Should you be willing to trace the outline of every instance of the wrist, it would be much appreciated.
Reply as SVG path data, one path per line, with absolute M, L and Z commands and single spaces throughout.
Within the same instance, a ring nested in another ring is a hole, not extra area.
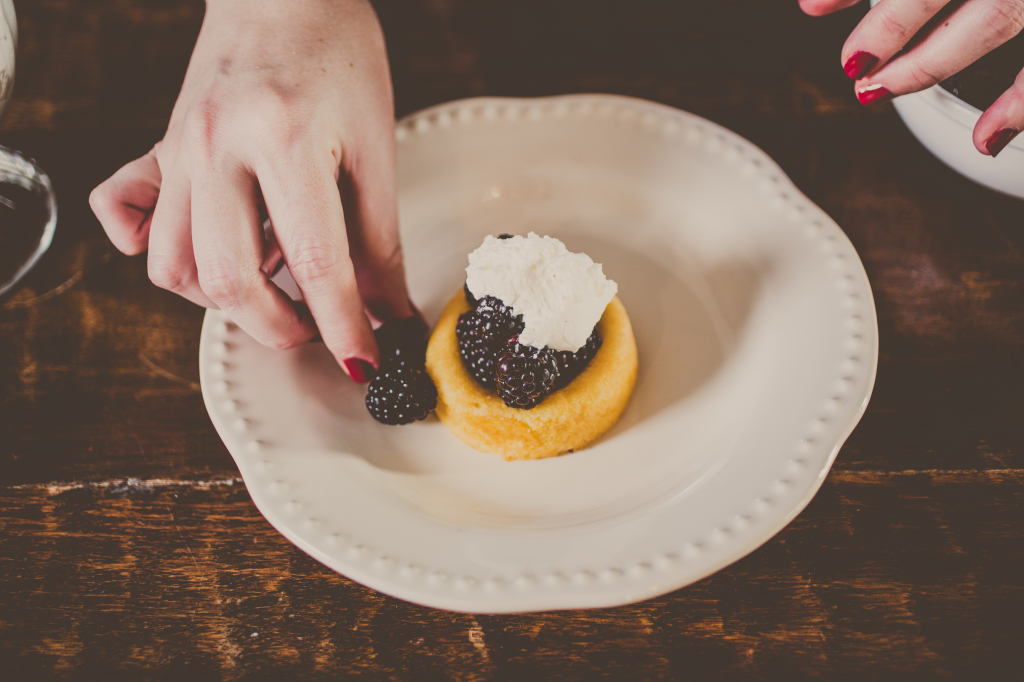
M 206 0 L 206 11 L 204 19 L 204 29 L 211 24 L 237 36 L 247 31 L 263 31 L 268 39 L 287 36 L 290 30 L 298 28 L 308 37 L 316 33 L 328 35 L 342 31 L 351 36 L 353 31 L 361 32 L 368 28 L 379 33 L 380 29 L 376 14 L 368 0 Z
M 369 0 L 206 0 L 207 12 L 216 11 L 244 12 L 251 16 L 269 12 L 298 16 L 311 11 L 324 11 L 329 12 L 359 8 L 370 8 Z
M 312 58 L 331 60 L 331 55 L 341 49 L 367 50 L 384 53 L 383 35 L 376 14 L 368 0 L 207 0 L 207 8 L 196 51 L 214 52 L 221 56 L 234 54 L 253 58 L 265 64 L 285 64 Z

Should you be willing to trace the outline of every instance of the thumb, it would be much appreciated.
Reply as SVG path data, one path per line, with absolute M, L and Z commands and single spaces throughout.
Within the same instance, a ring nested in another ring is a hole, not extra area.
M 89 199 L 90 206 L 113 244 L 119 250 L 128 255 L 136 255 L 148 249 L 149 232 L 152 215 L 158 199 L 161 182 L 161 173 L 153 150 L 145 155 L 127 164 L 91 192 Z

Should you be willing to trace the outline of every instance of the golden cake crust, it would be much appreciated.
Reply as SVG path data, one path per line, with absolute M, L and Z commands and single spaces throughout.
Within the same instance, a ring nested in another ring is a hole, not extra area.
M 604 342 L 596 355 L 580 375 L 567 386 L 551 394 L 539 405 L 528 411 L 507 407 L 495 393 L 479 385 L 465 369 L 461 361 L 455 330 L 459 315 L 470 309 L 461 288 L 445 307 L 430 338 L 426 355 L 426 367 L 438 390 L 437 416 L 454 434 L 476 449 L 500 454 L 507 460 L 540 459 L 578 450 L 598 437 L 616 422 L 628 404 L 637 377 L 637 350 L 630 322 L 621 301 L 616 297 L 610 302 L 597 326 Z

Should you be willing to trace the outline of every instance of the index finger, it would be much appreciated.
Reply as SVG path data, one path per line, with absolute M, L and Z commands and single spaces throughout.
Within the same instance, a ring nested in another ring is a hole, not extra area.
M 858 81 L 855 87 L 859 99 L 866 104 L 925 89 L 956 73 L 1019 33 L 1024 23 L 1024 8 L 1018 7 L 1018 11 L 1010 11 L 1010 5 L 998 0 L 972 0 L 955 8 L 945 21 L 936 26 L 925 38 L 872 74 L 865 81 Z
M 200 285 L 204 293 L 248 333 L 263 344 L 274 348 L 288 348 L 309 340 L 316 333 L 312 323 L 268 277 L 261 267 L 265 259 L 263 232 L 256 206 L 255 181 L 240 164 L 231 164 L 221 167 L 209 167 L 199 163 L 192 186 L 191 210 L 192 216 L 192 238 Z
M 877 67 L 885 64 L 905 46 L 950 0 L 889 0 L 872 8 L 853 31 L 845 43 L 841 55 L 844 70 L 851 79 L 861 79 Z

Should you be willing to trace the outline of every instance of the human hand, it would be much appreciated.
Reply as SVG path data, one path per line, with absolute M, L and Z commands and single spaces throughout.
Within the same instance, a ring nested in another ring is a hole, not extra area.
M 89 202 L 113 244 L 129 256 L 148 250 L 149 278 L 156 284 L 207 308 L 220 308 L 262 345 L 286 349 L 320 336 L 339 363 L 355 381 L 369 381 L 380 361 L 368 314 L 380 321 L 415 314 L 408 297 L 397 223 L 393 101 L 383 37 L 374 12 L 365 0 L 208 0 L 206 16 L 165 136 L 148 154 L 126 165 L 92 192 Z M 283 258 L 302 292 L 306 304 L 295 304 L 269 279 Z M 264 202 L 275 236 L 265 243 L 259 207 Z
M 841 54 L 843 68 L 850 77 L 856 79 L 855 90 L 861 103 L 867 105 L 925 89 L 950 77 L 1019 33 L 1024 27 L 1024 0 L 967 0 L 957 5 L 922 38 L 897 57 L 893 58 L 931 20 L 949 4 L 951 0 L 883 0 L 870 10 L 846 41 Z M 1024 70 L 1016 78 L 1015 83 L 984 112 L 974 128 L 973 143 L 980 153 L 995 156 L 1024 128 Z M 860 0 L 799 0 L 801 8 L 810 15 L 820 16 L 854 5 Z

